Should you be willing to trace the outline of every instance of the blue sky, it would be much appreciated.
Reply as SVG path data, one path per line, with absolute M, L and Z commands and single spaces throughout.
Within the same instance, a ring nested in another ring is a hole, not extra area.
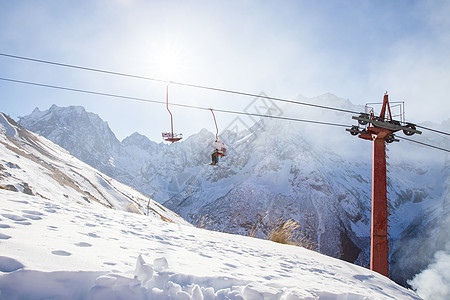
M 329 92 L 358 104 L 381 101 L 384 93 L 388 89 L 392 101 L 399 100 L 406 102 L 407 119 L 419 122 L 427 120 L 439 122 L 449 117 L 450 55 L 450 2 L 446 1 L 231 1 L 154 1 L 117 0 L 63 1 L 54 0 L 17 1 L 0 0 L 0 53 L 4 53 L 145 76 L 166 79 L 168 64 L 174 65 L 169 79 L 178 81 L 241 91 L 257 94 L 263 90 L 269 96 L 292 99 L 298 96 L 315 97 Z M 163 105 L 116 100 L 108 98 L 27 86 L 0 81 L 0 110 L 16 118 L 30 113 L 36 107 L 44 111 L 54 104 L 60 106 L 81 105 L 105 119 L 120 140 L 136 130 L 156 141 L 161 141 L 160 133 L 169 129 L 169 117 Z M 162 83 L 123 78 L 17 60 L 0 56 L 0 77 L 43 83 L 165 101 L 165 85 Z M 170 99 L 174 102 L 225 109 L 243 110 L 253 99 L 171 85 Z M 175 131 L 190 135 L 204 128 L 214 131 L 210 112 L 174 108 Z M 229 123 L 232 116 L 216 114 L 220 126 Z

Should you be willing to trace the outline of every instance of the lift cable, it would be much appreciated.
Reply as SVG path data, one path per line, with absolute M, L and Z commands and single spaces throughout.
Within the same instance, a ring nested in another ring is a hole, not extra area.
M 256 97 L 282 102 L 301 105 L 308 106 L 316 108 L 324 109 L 336 111 L 347 113 L 357 114 L 361 112 L 359 112 L 338 108 L 304 102 L 302 102 L 286 99 L 255 94 L 226 89 L 205 86 L 201 85 L 185 83 L 182 82 L 170 81 L 171 84 L 173 84 L 195 88 L 210 90 L 214 91 L 234 94 L 244 96 Z M 136 75 L 93 68 L 62 63 L 54 62 L 46 60 L 37 59 L 20 56 L 12 55 L 10 54 L 0 53 L 0 56 L 24 60 L 53 65 L 84 70 L 89 71 L 113 75 L 121 76 L 138 79 L 167 83 L 169 81 L 160 79 L 143 76 Z
M 166 101 L 151 100 L 151 99 L 127 96 L 121 95 L 87 90 L 65 87 L 53 85 L 24 81 L 5 78 L 0 77 L 0 80 L 10 82 L 22 84 L 42 87 L 63 90 L 74 92 L 96 95 L 109 97 L 127 100 L 145 102 L 162 104 L 166 105 Z M 308 120 L 288 117 L 251 113 L 247 112 L 219 109 L 214 109 L 214 111 L 223 113 L 243 115 L 260 117 L 293 121 L 316 124 L 350 128 L 352 126 L 348 125 L 320 121 Z M 171 105 L 180 107 L 203 110 L 207 110 L 211 111 L 213 109 L 209 107 L 203 107 L 184 104 L 176 103 L 171 103 Z M 430 147 L 447 152 L 450 152 L 450 150 L 420 142 L 406 138 L 395 136 L 398 138 Z
M 129 100 L 162 104 L 166 105 L 166 101 L 151 100 L 151 99 L 135 97 L 121 95 L 87 90 L 52 85 L 11 79 L 0 77 L 0 80 L 17 83 L 36 86 L 82 93 L 89 94 L 104 96 L 123 99 Z M 232 114 L 236 114 L 261 117 L 293 121 L 326 125 L 344 127 L 351 127 L 350 125 L 338 124 L 336 123 L 317 121 L 286 117 L 253 113 L 237 111 L 221 109 L 214 108 L 214 111 L 219 112 Z M 171 103 L 171 106 L 175 106 L 203 110 L 211 110 L 211 107 L 203 107 L 184 104 L 176 103 Z
M 399 136 L 396 136 L 396 138 L 402 139 L 411 142 L 416 143 L 421 145 L 426 146 L 440 150 L 447 152 L 450 152 L 450 150 L 448 149 L 443 148 L 436 146 L 421 142 L 407 138 Z
M 194 88 L 205 89 L 219 92 L 230 93 L 244 96 L 257 97 L 266 99 L 276 101 L 307 106 L 323 109 L 355 114 L 360 113 L 354 111 L 338 108 L 304 102 L 302 102 L 286 99 L 255 94 L 244 92 L 219 88 L 173 81 L 170 81 L 171 84 L 186 86 Z M 1 56 L 12 58 L 59 66 L 78 69 L 88 71 L 101 73 L 132 78 L 152 81 L 166 83 L 169 81 L 160 79 L 137 75 L 94 68 L 81 66 L 38 59 L 14 55 L 4 53 L 0 53 Z M 450 136 L 450 133 L 418 125 L 416 127 L 442 134 Z
M 449 133 L 442 131 L 426 127 L 420 125 L 416 125 L 416 127 L 431 131 L 442 134 L 450 136 L 450 133 Z

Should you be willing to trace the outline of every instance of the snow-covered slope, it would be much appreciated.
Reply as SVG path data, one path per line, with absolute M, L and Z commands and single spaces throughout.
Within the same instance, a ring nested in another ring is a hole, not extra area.
M 187 224 L 187 222 L 178 215 L 145 196 L 136 190 L 119 182 L 100 172 L 76 158 L 56 144 L 42 137 L 30 132 L 19 126 L 4 114 L 0 113 L 0 188 L 16 192 L 32 195 L 37 198 L 46 199 L 50 202 L 56 204 L 65 199 L 75 202 L 96 207 L 105 207 L 143 214 L 149 214 L 156 218 L 162 219 L 172 222 Z
M 415 293 L 398 285 L 384 276 L 360 267 L 299 247 L 281 244 L 259 239 L 204 230 L 189 226 L 166 222 L 156 218 L 98 207 L 83 205 L 64 198 L 56 203 L 44 198 L 0 189 L 0 244 L 2 250 L 0 256 L 0 299 L 82 299 L 101 300 L 122 299 L 126 300 L 143 299 L 244 299 L 248 300 L 267 299 L 361 299 L 420 299 Z
M 136 188 L 145 194 L 153 193 L 155 199 L 193 223 L 200 216 L 208 215 L 217 229 L 245 235 L 258 224 L 258 237 L 267 233 L 267 224 L 281 217 L 285 219 L 294 218 L 301 226 L 301 231 L 318 245 L 322 253 L 367 266 L 369 254 L 372 144 L 352 136 L 343 128 L 267 119 L 256 121 L 252 127 L 240 132 L 222 132 L 221 137 L 229 147 L 228 156 L 221 161 L 221 167 L 215 168 L 208 166 L 214 135 L 205 130 L 173 145 L 158 144 L 137 133 L 120 142 L 112 135 L 104 135 L 113 140 L 103 144 L 120 146 L 109 146 L 96 156 L 94 166 L 118 180 Z M 437 151 L 402 141 L 388 146 L 390 204 L 392 208 L 390 219 L 392 278 L 403 284 L 431 263 L 436 250 L 447 251 L 445 243 L 435 241 L 450 240 L 448 227 L 440 224 L 449 216 L 448 203 L 449 170 L 447 157 Z M 67 140 L 78 138 L 76 133 L 60 135 L 58 122 L 47 132 L 52 125 L 46 120 L 64 116 L 65 122 L 76 128 L 79 117 L 73 116 L 84 111 L 80 108 L 53 108 L 44 112 L 35 112 L 21 119 L 21 123 L 37 133 L 45 134 L 61 145 Z M 283 116 L 353 125 L 351 114 L 313 109 L 300 106 L 282 106 Z M 358 111 L 363 109 L 333 95 L 328 94 L 312 99 L 300 98 L 297 100 Z M 428 132 L 413 138 L 448 148 L 448 141 L 433 133 Z M 96 153 L 91 148 L 96 138 L 93 134 L 87 144 L 74 144 L 75 149 L 67 148 L 72 153 Z M 449 122 L 423 125 L 449 131 Z M 421 255 L 413 255 L 416 248 L 421 249 Z M 93 123 L 92 133 L 97 130 Z

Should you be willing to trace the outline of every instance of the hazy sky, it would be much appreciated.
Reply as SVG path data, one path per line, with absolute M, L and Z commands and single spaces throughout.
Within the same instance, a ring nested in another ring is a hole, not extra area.
M 73 1 L 48 0 L 22 1 L 0 0 L 0 53 L 4 53 L 151 77 L 235 90 L 258 94 L 262 90 L 269 96 L 294 99 L 298 96 L 315 97 L 329 92 L 358 104 L 381 101 L 385 90 L 389 91 L 390 99 L 405 101 L 407 119 L 417 122 L 428 120 L 438 122 L 450 117 L 450 1 L 382 1 L 316 1 L 250 1 L 180 1 L 109 0 Z M 0 81 L 0 110 L 15 118 L 31 113 L 36 106 L 43 111 L 55 103 L 59 106 L 80 105 L 106 119 L 120 140 L 136 130 L 159 142 L 161 132 L 170 129 L 169 117 L 164 105 L 127 101 Z M 0 56 L 0 77 L 165 101 L 165 84 L 99 74 L 23 61 Z M 242 110 L 251 102 L 250 98 L 178 86 L 170 86 L 170 99 L 174 102 L 216 108 Z M 175 131 L 189 135 L 203 128 L 215 130 L 211 115 L 208 111 L 174 108 Z M 222 129 L 233 116 L 215 114 Z

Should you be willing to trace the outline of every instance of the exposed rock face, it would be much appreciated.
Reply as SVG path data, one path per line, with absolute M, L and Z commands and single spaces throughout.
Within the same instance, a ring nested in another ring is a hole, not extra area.
M 49 110 L 42 112 L 36 108 L 30 116 L 20 119 L 20 124 L 24 127 L 32 131 L 49 139 L 64 148 L 70 151 L 74 156 L 104 172 L 109 174 L 113 174 L 115 169 L 112 161 L 113 153 L 117 152 L 121 144 L 110 129 L 107 123 L 100 119 L 98 115 L 86 112 L 84 108 L 79 106 L 72 106 L 65 108 L 61 108 L 53 105 Z

